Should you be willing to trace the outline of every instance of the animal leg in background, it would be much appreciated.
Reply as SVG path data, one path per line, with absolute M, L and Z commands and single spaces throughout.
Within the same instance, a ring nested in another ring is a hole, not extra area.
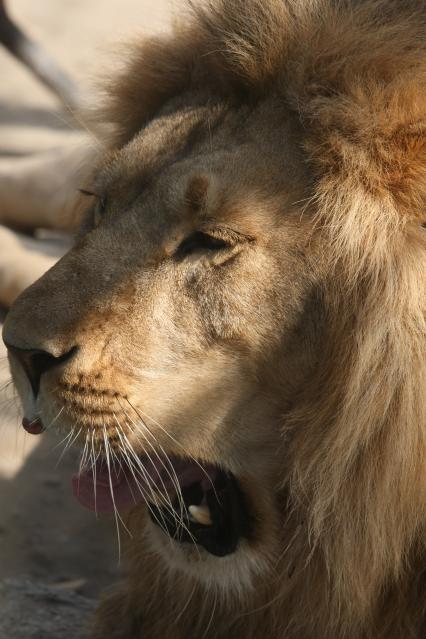
M 77 146 L 72 145 L 28 157 L 12 159 L 6 158 L 0 160 L 0 305 L 8 307 L 23 290 L 42 275 L 65 251 L 68 247 L 67 239 L 60 241 L 43 241 L 10 230 L 7 226 L 17 230 L 32 231 L 36 229 L 60 230 L 66 233 L 72 231 L 78 223 L 80 212 L 79 208 L 78 188 L 84 185 L 88 165 L 94 157 L 94 151 L 87 146 L 87 139 Z
M 91 140 L 85 137 L 79 138 L 78 143 L 74 139 L 69 145 L 22 158 L 0 158 L 0 223 L 12 228 L 28 230 L 38 228 L 52 229 L 69 231 L 76 227 L 76 207 L 78 188 L 83 186 L 87 171 L 95 155 Z
M 4 45 L 7 50 L 31 70 L 39 79 L 44 84 L 59 97 L 65 106 L 75 110 L 79 103 L 79 93 L 74 83 L 49 55 L 37 44 L 30 39 L 15 23 L 10 17 L 6 8 L 5 0 L 0 0 L 0 43 Z

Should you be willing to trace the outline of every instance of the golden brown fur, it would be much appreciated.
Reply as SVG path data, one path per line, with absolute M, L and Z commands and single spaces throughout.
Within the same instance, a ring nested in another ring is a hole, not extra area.
M 88 428 L 94 424 L 88 397 L 102 375 L 119 398 L 135 384 L 136 405 L 160 422 L 196 457 L 232 468 L 250 497 L 257 520 L 256 538 L 229 558 L 199 560 L 189 552 L 181 557 L 146 523 L 144 509 L 135 509 L 128 522 L 133 534 L 129 581 L 102 606 L 96 635 L 103 639 L 157 638 L 394 639 L 426 637 L 426 405 L 425 292 L 426 272 L 426 15 L 423 1 L 377 0 L 216 0 L 196 8 L 175 35 L 135 46 L 122 74 L 112 82 L 104 116 L 112 126 L 112 152 L 96 185 L 116 202 L 116 216 L 93 231 L 13 307 L 5 331 L 9 343 L 47 348 L 59 355 L 80 339 L 87 357 L 61 373 L 62 395 L 42 400 L 39 410 L 50 417 L 64 401 L 70 418 L 60 424 L 67 429 L 75 418 Z M 181 280 L 171 288 L 157 269 L 199 214 L 234 225 L 250 239 L 228 270 L 197 272 L 190 295 L 182 300 Z M 137 347 L 149 366 L 165 357 L 175 364 L 160 392 L 153 382 L 135 382 Z M 68 284 L 73 272 L 90 279 L 81 288 Z M 153 430 L 168 451 L 178 453 L 154 426 Z M 25 385 L 15 364 L 15 373 L 25 403 Z M 46 335 L 46 306 L 55 308 Z M 133 209 L 141 183 L 147 194 Z M 120 414 L 119 400 L 109 405 Z

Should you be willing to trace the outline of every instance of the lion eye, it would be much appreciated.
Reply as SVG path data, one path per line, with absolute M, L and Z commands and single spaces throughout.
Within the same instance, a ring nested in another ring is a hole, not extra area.
M 206 250 L 216 251 L 227 248 L 231 245 L 224 240 L 202 232 L 195 232 L 181 243 L 178 248 L 177 253 L 182 257 L 186 256 L 198 251 L 208 251 Z
M 93 223 L 95 227 L 99 224 L 105 211 L 106 206 L 106 202 L 104 198 L 98 194 L 92 191 L 86 189 L 80 188 L 79 191 L 82 195 L 95 199 L 95 203 L 92 211 L 93 211 L 92 215 Z

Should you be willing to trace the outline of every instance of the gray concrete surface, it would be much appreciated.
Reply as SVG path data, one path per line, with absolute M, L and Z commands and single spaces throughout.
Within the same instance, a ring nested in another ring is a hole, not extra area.
M 0 638 L 5 639 L 83 639 L 89 635 L 91 619 L 96 604 L 94 600 L 83 597 L 74 591 L 70 585 L 66 586 L 49 587 L 35 582 L 11 580 L 0 581 L 0 608 L 2 612 L 0 619 Z

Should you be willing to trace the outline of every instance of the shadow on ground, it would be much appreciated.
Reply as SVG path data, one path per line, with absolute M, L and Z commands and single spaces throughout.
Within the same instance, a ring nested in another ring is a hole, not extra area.
M 0 501 L 1 507 L 0 530 L 0 579 L 20 577 L 42 582 L 48 585 L 69 584 L 71 588 L 87 596 L 97 596 L 102 588 L 113 583 L 118 577 L 118 550 L 113 525 L 109 520 L 97 519 L 93 512 L 84 510 L 75 500 L 71 491 L 70 481 L 78 466 L 77 451 L 68 451 L 57 469 L 55 466 L 60 454 L 60 448 L 53 449 L 57 443 L 51 435 L 44 435 L 40 444 L 30 455 L 17 475 L 10 479 L 0 479 Z

